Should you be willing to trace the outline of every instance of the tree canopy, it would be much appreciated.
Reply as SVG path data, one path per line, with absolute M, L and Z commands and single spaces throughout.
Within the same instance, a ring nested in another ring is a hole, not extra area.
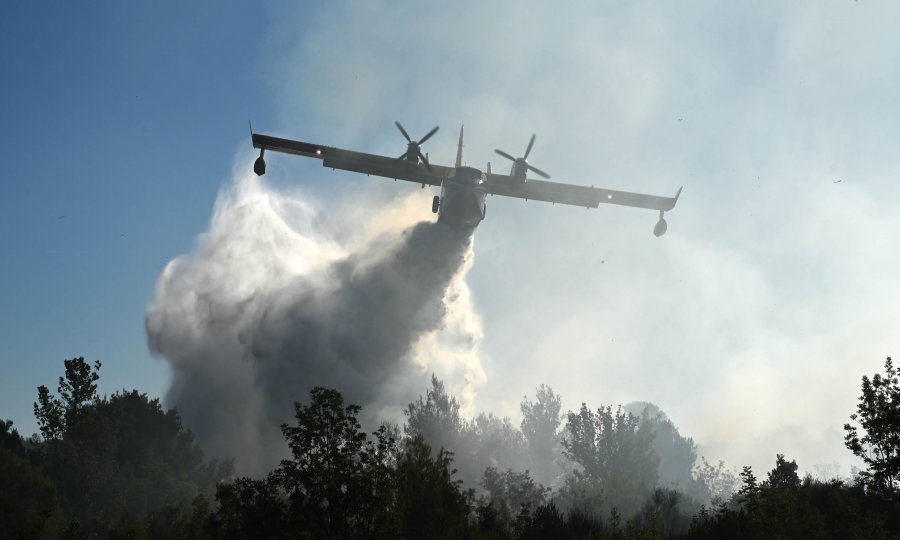
M 868 468 L 859 474 L 870 489 L 895 497 L 900 493 L 900 431 L 900 384 L 897 370 L 893 365 L 891 357 L 887 357 L 884 364 L 885 372 L 883 376 L 877 372 L 871 379 L 863 375 L 857 412 L 850 416 L 851 420 L 857 422 L 859 427 L 848 423 L 844 425 L 846 447 L 864 461 Z
M 0 538 L 381 538 L 604 538 L 900 538 L 900 507 L 894 466 L 898 439 L 894 421 L 898 399 L 897 372 L 888 358 L 885 376 L 863 377 L 861 402 L 846 429 L 846 447 L 867 460 L 868 469 L 855 481 L 801 479 L 797 462 L 779 453 L 763 481 L 747 466 L 737 478 L 720 460 L 716 466 L 696 457 L 696 447 L 660 409 L 648 403 L 590 408 L 586 404 L 562 417 L 560 396 L 542 384 L 533 400 L 523 399 L 521 427 L 487 412 L 465 419 L 458 403 L 435 376 L 428 392 L 407 407 L 408 424 L 402 428 L 384 424 L 367 433 L 359 422 L 361 407 L 346 403 L 338 390 L 314 386 L 306 401 L 294 403 L 294 420 L 280 427 L 290 453 L 270 474 L 261 478 L 232 478 L 229 463 L 208 462 L 175 412 L 136 390 L 98 395 L 101 363 L 77 358 L 67 360 L 55 394 L 41 385 L 34 408 L 42 436 L 24 440 L 7 420 L 0 425 Z M 555 483 L 544 486 L 528 467 L 543 464 Z

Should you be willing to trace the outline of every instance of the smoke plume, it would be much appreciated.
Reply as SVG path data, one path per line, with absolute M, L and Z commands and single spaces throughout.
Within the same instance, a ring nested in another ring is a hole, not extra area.
M 434 371 L 464 400 L 472 398 L 485 377 L 476 352 L 482 337 L 480 322 L 471 305 L 464 277 L 472 262 L 472 234 L 429 221 L 412 224 L 412 205 L 421 203 L 422 195 L 410 197 L 386 213 L 351 217 L 340 224 L 344 231 L 364 231 L 347 237 L 318 219 L 313 205 L 302 197 L 277 192 L 247 174 L 219 196 L 209 231 L 200 236 L 193 251 L 170 262 L 160 277 L 145 319 L 150 349 L 170 363 L 172 376 L 166 402 L 176 408 L 208 454 L 235 457 L 238 472 L 252 475 L 267 471 L 287 452 L 278 425 L 291 419 L 294 401 L 302 401 L 314 384 L 337 388 L 349 402 L 363 405 L 364 422 L 400 419 L 399 410 L 419 394 Z

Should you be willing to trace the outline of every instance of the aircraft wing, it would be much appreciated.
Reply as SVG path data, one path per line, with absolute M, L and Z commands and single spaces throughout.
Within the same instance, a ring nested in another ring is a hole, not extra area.
M 253 146 L 257 148 L 319 159 L 323 160 L 323 166 L 332 168 L 402 180 L 428 185 L 440 186 L 443 180 L 453 175 L 453 168 L 432 164 L 430 172 L 425 165 L 395 158 L 347 150 L 310 143 L 285 139 L 253 133 L 252 136 Z
M 598 188 L 530 179 L 524 182 L 507 175 L 488 174 L 484 186 L 488 194 L 505 196 L 592 208 L 597 208 L 600 203 L 615 204 L 664 211 L 672 210 L 678 200 L 681 190 L 673 197 L 664 197 Z

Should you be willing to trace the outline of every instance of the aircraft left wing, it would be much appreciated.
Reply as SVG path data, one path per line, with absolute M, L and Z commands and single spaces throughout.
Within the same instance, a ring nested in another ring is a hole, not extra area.
M 488 174 L 484 186 L 488 194 L 505 196 L 592 208 L 598 208 L 600 203 L 614 204 L 665 211 L 671 210 L 675 206 L 681 191 L 681 187 L 673 198 L 568 184 L 530 179 L 524 182 L 507 175 Z
M 440 186 L 444 180 L 453 175 L 453 168 L 432 164 L 430 172 L 423 164 L 412 163 L 402 159 L 341 149 L 317 144 L 285 139 L 254 133 L 252 136 L 253 146 L 260 149 L 321 159 L 325 167 L 402 180 L 428 185 Z

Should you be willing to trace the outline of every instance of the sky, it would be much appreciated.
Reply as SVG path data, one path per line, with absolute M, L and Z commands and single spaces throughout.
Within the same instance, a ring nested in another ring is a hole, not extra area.
M 469 413 L 484 410 L 518 419 L 521 398 L 543 382 L 562 394 L 564 409 L 647 400 L 660 406 L 710 460 L 769 469 L 780 452 L 807 470 L 837 461 L 844 476 L 854 462 L 842 444 L 842 427 L 855 408 L 862 374 L 873 375 L 900 347 L 900 277 L 896 245 L 900 125 L 900 6 L 888 1 L 697 2 L 573 2 L 565 9 L 539 2 L 457 2 L 442 6 L 411 2 L 266 3 L 12 4 L 0 8 L 0 140 L 0 249 L 4 263 L 0 268 L 0 418 L 11 418 L 23 434 L 37 431 L 31 410 L 38 384 L 54 388 L 66 357 L 102 360 L 101 392 L 134 388 L 163 398 L 171 380 L 169 364 L 149 351 L 144 318 L 167 264 L 200 246 L 220 196 L 245 181 L 253 159 L 246 120 L 262 133 L 394 156 L 406 148 L 392 122 L 398 120 L 417 138 L 437 124 L 442 129 L 424 145 L 434 163 L 453 164 L 459 125 L 466 125 L 465 161 L 472 166 L 508 167 L 495 148 L 520 156 L 533 132 L 538 136 L 529 160 L 558 181 L 663 195 L 685 188 L 663 237 L 653 237 L 654 212 L 618 207 L 589 210 L 490 197 L 486 221 L 477 230 L 465 283 L 479 327 L 477 353 L 483 379 L 453 382 Z M 354 214 L 401 207 L 410 223 L 432 219 L 428 189 L 324 169 L 314 160 L 271 155 L 265 189 L 300 197 L 333 223 L 359 223 Z

